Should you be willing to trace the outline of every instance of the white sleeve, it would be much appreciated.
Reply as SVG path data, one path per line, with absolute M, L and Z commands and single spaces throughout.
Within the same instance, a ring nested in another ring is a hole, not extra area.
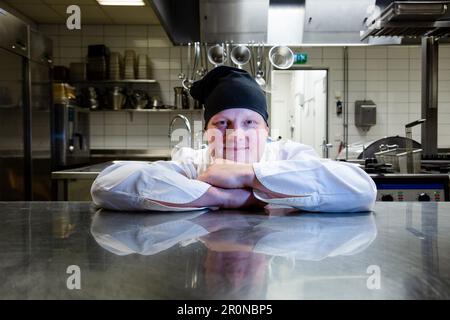
M 284 160 L 277 160 L 252 164 L 255 174 L 260 183 L 269 190 L 278 193 L 290 196 L 283 198 L 272 198 L 268 195 L 258 190 L 254 190 L 255 197 L 268 203 L 290 206 L 308 211 L 341 212 L 371 211 L 375 202 L 377 190 L 375 184 L 368 174 L 354 164 L 335 161 L 318 157 L 312 148 L 299 143 L 287 142 L 279 153 L 285 155 Z
M 168 206 L 160 204 L 154 201 L 168 202 L 175 204 L 183 204 L 191 202 L 202 196 L 208 189 L 210 185 L 201 181 L 190 178 L 190 171 L 185 168 L 187 164 L 182 164 L 175 161 L 158 161 L 150 164 L 146 162 L 129 161 L 117 163 L 110 166 L 101 172 L 94 182 L 91 188 L 91 193 L 94 203 L 104 208 L 114 210 L 146 210 L 169 211 L 189 211 L 205 208 L 200 208 Z

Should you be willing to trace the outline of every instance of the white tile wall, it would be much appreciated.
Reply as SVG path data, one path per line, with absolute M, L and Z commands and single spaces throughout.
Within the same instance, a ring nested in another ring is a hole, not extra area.
M 384 136 L 397 135 L 404 135 L 404 125 L 421 117 L 421 52 L 419 46 L 386 47 L 379 46 L 375 47 L 350 47 L 348 52 L 349 60 L 349 80 L 348 84 L 349 92 L 349 142 L 370 141 L 378 139 Z M 309 56 L 308 65 L 320 66 L 329 68 L 329 140 L 335 144 L 334 156 L 340 141 L 343 139 L 343 118 L 335 114 L 335 92 L 343 93 L 343 48 L 329 47 L 321 48 L 294 48 L 294 52 L 308 52 Z M 450 125 L 443 121 L 450 121 L 450 45 L 440 45 L 439 84 L 439 147 L 450 147 Z M 366 132 L 354 127 L 354 102 L 361 99 L 372 99 L 377 105 L 377 125 Z M 413 130 L 413 137 L 420 142 L 420 128 L 416 126 Z
M 169 140 L 168 134 L 169 124 L 172 117 L 178 113 L 185 114 L 189 119 L 194 131 L 194 121 L 201 121 L 202 114 L 198 111 L 182 110 L 179 112 L 160 113 L 152 112 L 100 111 L 91 113 L 91 122 L 90 126 L 91 134 L 91 149 L 113 149 L 117 148 L 124 149 L 170 149 L 172 145 Z M 178 121 L 173 129 L 183 128 L 182 122 Z

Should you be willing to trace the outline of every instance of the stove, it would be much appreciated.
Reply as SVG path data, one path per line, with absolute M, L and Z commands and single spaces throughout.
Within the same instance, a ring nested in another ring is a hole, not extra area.
M 367 172 L 377 185 L 377 201 L 430 201 L 435 202 L 446 201 L 450 201 L 449 188 L 450 157 L 446 160 L 447 155 L 439 155 L 433 158 L 439 160 L 422 160 L 422 172 L 418 174 L 402 174 L 393 172 L 392 165 L 385 163 L 379 163 L 374 158 L 349 160 L 346 162 L 356 163 Z
M 376 184 L 378 189 L 377 196 L 377 201 L 417 201 L 432 202 L 449 201 L 449 174 L 369 174 Z
M 441 154 L 427 155 L 423 155 L 422 157 L 421 166 L 423 171 L 427 173 L 450 173 L 450 154 L 448 153 L 439 153 Z

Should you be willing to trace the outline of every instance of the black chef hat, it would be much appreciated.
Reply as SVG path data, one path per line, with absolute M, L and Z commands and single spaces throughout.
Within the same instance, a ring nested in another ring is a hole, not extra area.
M 212 116 L 223 110 L 235 108 L 245 108 L 259 113 L 267 123 L 268 118 L 266 98 L 264 93 L 252 76 L 244 70 L 227 66 L 218 66 L 205 75 L 201 80 L 194 82 L 189 92 L 193 98 L 205 105 L 204 119 L 205 121 L 205 128 Z

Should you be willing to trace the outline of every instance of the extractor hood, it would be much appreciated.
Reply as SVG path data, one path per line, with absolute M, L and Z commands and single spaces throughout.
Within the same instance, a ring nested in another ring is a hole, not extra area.
M 360 32 L 365 29 L 365 25 L 377 1 L 373 0 L 189 0 L 190 13 L 183 1 L 168 1 L 152 0 L 152 4 L 168 34 L 174 44 L 198 41 L 210 43 L 217 43 L 228 41 L 236 43 L 263 42 L 270 45 L 280 44 L 289 45 L 345 45 L 354 45 L 361 44 Z M 192 8 L 198 8 L 198 14 L 192 14 Z
M 263 42 L 269 45 L 346 45 L 377 44 L 420 44 L 420 39 L 416 38 L 397 36 L 393 33 L 388 37 L 381 38 L 371 34 L 361 40 L 361 35 L 371 28 L 373 20 L 382 12 L 392 4 L 393 0 L 185 0 L 181 1 L 173 0 L 151 0 L 152 6 L 173 43 L 177 45 L 197 41 L 212 43 L 230 42 L 239 43 Z M 418 1 L 407 1 L 418 3 Z
M 200 0 L 201 33 L 202 41 L 213 43 L 224 41 L 233 41 L 237 43 L 262 42 L 269 44 L 300 45 L 298 44 L 317 45 L 361 44 L 360 31 L 364 29 L 364 24 L 368 17 L 369 9 L 375 5 L 375 0 L 242 0 Z

